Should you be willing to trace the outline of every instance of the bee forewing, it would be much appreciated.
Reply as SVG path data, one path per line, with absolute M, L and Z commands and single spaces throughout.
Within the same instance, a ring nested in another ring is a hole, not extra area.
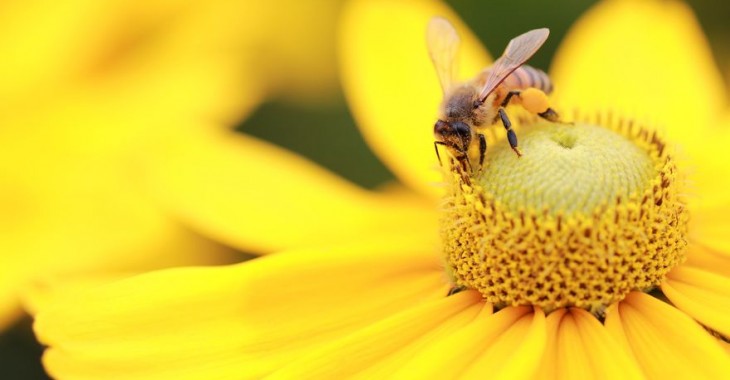
M 456 61 L 460 39 L 453 25 L 445 19 L 441 17 L 435 17 L 430 20 L 427 28 L 426 39 L 428 51 L 437 73 L 444 94 L 450 89 L 455 80 L 457 65 Z
M 490 70 L 483 89 L 480 95 L 479 99 L 482 103 L 496 87 L 500 84 L 514 71 L 525 63 L 542 46 L 549 36 L 549 29 L 544 28 L 529 31 L 511 40 L 507 46 L 502 56 L 494 62 Z

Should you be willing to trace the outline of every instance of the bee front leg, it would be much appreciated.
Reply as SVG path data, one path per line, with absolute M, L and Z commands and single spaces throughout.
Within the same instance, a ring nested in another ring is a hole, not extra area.
M 434 141 L 434 146 L 438 160 L 440 165 L 443 166 L 440 156 L 439 149 L 439 145 L 455 150 L 462 155 L 459 156 L 454 155 L 454 158 L 461 164 L 463 171 L 473 172 L 469 158 L 467 153 L 457 145 L 449 142 L 441 141 Z
M 446 144 L 440 141 L 434 141 L 434 146 L 438 161 L 440 166 L 443 166 L 440 156 L 439 150 L 438 146 L 441 145 L 446 145 Z
M 480 155 L 479 160 L 480 170 L 482 169 L 484 162 L 486 152 L 487 148 L 487 142 L 485 136 L 481 133 L 477 133 L 477 135 L 479 139 L 479 153 Z
M 519 151 L 517 138 L 515 133 L 511 127 L 511 122 L 508 117 L 503 107 L 499 107 L 498 113 L 503 125 L 507 132 L 507 136 L 510 146 L 519 158 L 523 154 Z

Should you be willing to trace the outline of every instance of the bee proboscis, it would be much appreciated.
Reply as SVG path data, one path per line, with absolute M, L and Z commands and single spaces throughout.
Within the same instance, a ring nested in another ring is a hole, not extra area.
M 509 144 L 518 156 L 522 155 L 519 149 L 516 135 L 512 128 L 511 122 L 504 108 L 513 100 L 518 99 L 525 109 L 550 121 L 559 121 L 558 115 L 549 105 L 547 96 L 552 90 L 552 85 L 548 76 L 542 71 L 523 64 L 547 41 L 550 29 L 544 28 L 531 30 L 512 39 L 501 56 L 491 66 L 486 68 L 470 81 L 460 84 L 455 83 L 456 61 L 460 40 L 454 26 L 442 17 L 434 17 L 428 25 L 426 38 L 428 50 L 436 70 L 444 95 L 439 118 L 434 127 L 434 146 L 440 162 L 439 146 L 445 146 L 463 167 L 473 170 L 469 156 L 473 141 L 478 141 L 479 169 L 483 165 L 487 147 L 486 138 L 479 128 L 497 123 L 500 119 L 506 131 Z

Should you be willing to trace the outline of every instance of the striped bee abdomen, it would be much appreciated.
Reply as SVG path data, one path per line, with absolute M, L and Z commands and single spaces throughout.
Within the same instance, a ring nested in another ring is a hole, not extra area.
M 522 65 L 506 78 L 502 84 L 505 87 L 510 90 L 525 89 L 529 87 L 534 87 L 548 94 L 552 92 L 553 88 L 551 81 L 547 74 L 541 70 L 527 65 Z

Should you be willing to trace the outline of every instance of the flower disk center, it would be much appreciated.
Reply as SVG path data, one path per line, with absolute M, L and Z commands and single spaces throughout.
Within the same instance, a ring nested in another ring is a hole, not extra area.
M 669 270 L 684 260 L 688 214 L 678 195 L 681 182 L 677 177 L 676 166 L 664 143 L 653 131 L 622 122 L 607 127 L 582 122 L 571 125 L 544 122 L 525 127 L 519 132 L 523 157 L 517 158 L 504 140 L 490 145 L 484 167 L 479 173 L 464 172 L 464 166 L 452 164 L 446 172 L 448 188 L 442 221 L 442 236 L 447 266 L 455 285 L 478 290 L 490 302 L 500 305 L 534 305 L 550 310 L 560 307 L 575 306 L 598 312 L 607 306 L 622 299 L 632 290 L 647 290 L 659 284 Z
M 589 213 L 609 200 L 644 191 L 656 173 L 649 155 L 625 137 L 604 128 L 592 125 L 573 126 L 558 124 L 548 124 L 538 128 L 533 128 L 523 133 L 521 148 L 526 154 L 518 160 L 507 144 L 501 144 L 490 150 L 483 173 L 477 180 L 486 192 L 493 194 L 495 199 L 511 210 L 530 209 L 541 211 L 546 208 L 551 214 L 580 212 Z

